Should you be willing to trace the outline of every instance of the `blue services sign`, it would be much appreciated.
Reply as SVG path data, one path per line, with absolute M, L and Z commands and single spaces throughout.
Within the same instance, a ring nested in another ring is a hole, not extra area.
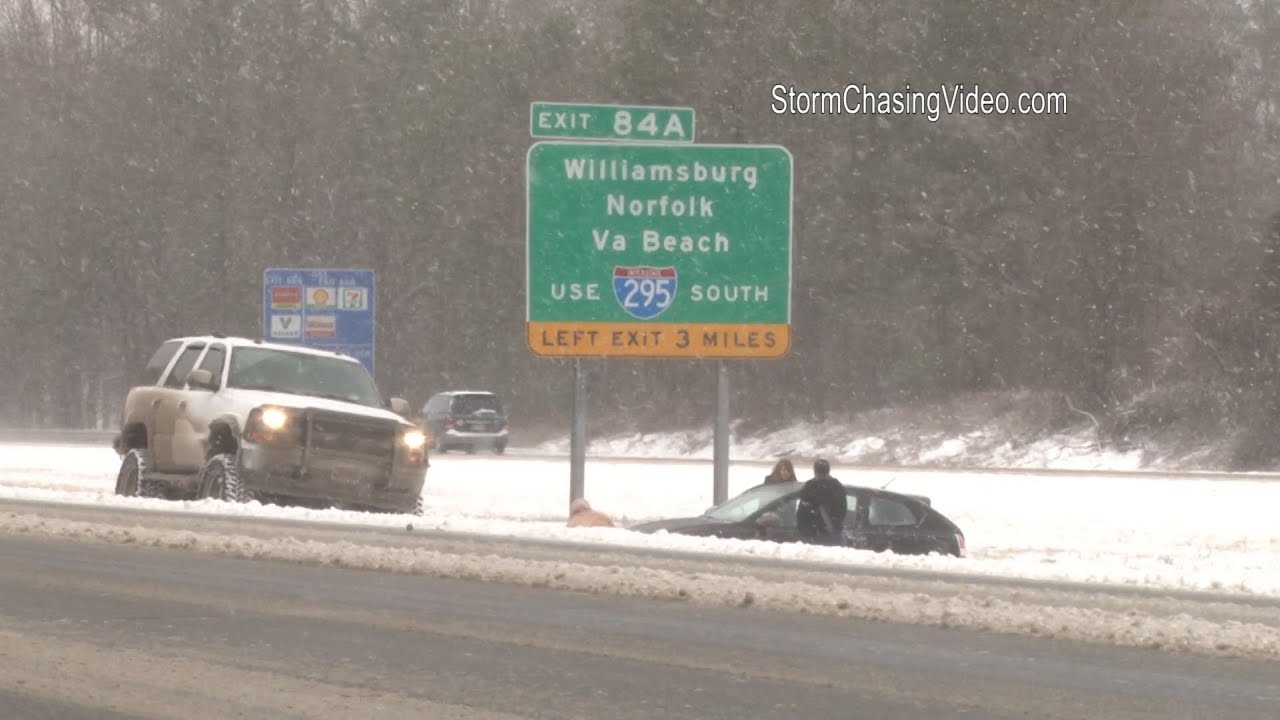
M 374 370 L 375 328 L 375 293 L 374 274 L 372 270 L 271 268 L 264 271 L 263 338 L 269 342 L 302 345 L 349 355 L 359 360 L 372 375 Z

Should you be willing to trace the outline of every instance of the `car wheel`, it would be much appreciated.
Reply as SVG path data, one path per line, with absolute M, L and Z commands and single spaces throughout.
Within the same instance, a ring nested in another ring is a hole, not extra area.
M 418 517 L 422 517 L 425 512 L 425 506 L 423 496 L 419 495 L 416 501 L 412 514 Z
M 123 496 L 151 498 L 163 497 L 163 487 L 160 482 L 148 476 L 149 460 L 149 454 L 145 448 L 136 448 L 128 451 L 123 457 L 117 479 L 115 490 L 115 494 Z
M 236 503 L 247 502 L 253 498 L 243 487 L 237 468 L 235 456 L 229 453 L 215 455 L 208 460 L 201 472 L 200 483 L 200 497 L 216 499 Z
M 496 443 L 493 447 L 493 454 L 503 454 L 507 444 L 499 442 L 501 443 Z
M 478 450 L 477 444 L 471 443 L 466 446 L 465 450 L 467 454 L 476 454 Z

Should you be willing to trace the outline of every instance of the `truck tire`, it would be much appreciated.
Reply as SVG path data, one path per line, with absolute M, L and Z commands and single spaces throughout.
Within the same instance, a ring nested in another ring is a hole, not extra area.
M 157 498 L 164 496 L 163 487 L 160 482 L 149 477 L 149 456 L 146 448 L 135 448 L 126 452 L 123 456 L 115 487 L 115 494 L 130 497 Z
M 213 455 L 201 470 L 199 497 L 216 499 L 236 503 L 244 503 L 254 498 L 244 489 L 240 479 L 235 455 L 230 453 Z

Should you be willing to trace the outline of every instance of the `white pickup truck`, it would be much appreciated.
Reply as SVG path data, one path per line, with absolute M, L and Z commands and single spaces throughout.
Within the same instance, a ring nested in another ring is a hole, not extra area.
M 113 444 L 122 460 L 115 491 L 119 495 L 148 497 L 213 498 L 234 502 L 258 501 L 290 505 L 419 514 L 428 462 L 425 432 L 406 419 L 410 406 L 399 397 L 384 401 L 371 376 L 356 359 L 320 350 L 221 335 L 169 339 L 154 353 L 147 366 L 155 384 L 134 387 L 127 396 L 121 429 Z

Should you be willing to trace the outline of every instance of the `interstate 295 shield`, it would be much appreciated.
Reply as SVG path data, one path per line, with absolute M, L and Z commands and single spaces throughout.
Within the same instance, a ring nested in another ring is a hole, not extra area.
M 623 310 L 633 317 L 644 320 L 652 319 L 662 314 L 672 303 L 675 298 L 677 289 L 677 275 L 675 267 L 652 267 L 648 266 L 628 267 L 616 266 L 613 275 L 613 284 L 615 297 Z

